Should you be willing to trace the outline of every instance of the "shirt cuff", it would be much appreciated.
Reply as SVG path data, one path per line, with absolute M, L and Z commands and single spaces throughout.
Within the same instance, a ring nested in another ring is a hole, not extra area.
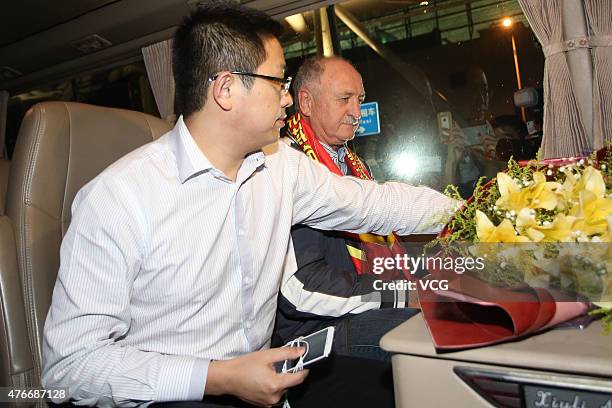
M 404 285 L 408 285 L 406 281 L 396 281 L 397 288 L 393 289 L 383 290 L 381 293 L 380 309 L 389 308 L 403 308 L 408 306 L 409 294 L 409 289 Z
M 191 379 L 188 392 L 189 400 L 200 401 L 203 399 L 205 392 L 205 388 L 210 360 L 201 359 L 197 359 L 193 367 Z
M 159 387 L 157 395 L 156 402 L 181 401 L 198 401 L 203 398 L 207 374 L 210 361 L 203 359 L 197 359 L 189 357 L 177 356 L 165 356 L 168 358 L 160 369 L 159 376 Z

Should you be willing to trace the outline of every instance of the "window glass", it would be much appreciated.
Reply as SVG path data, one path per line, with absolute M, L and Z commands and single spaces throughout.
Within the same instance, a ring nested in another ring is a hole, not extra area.
M 310 11 L 287 17 L 284 21 L 286 28 L 284 33 L 281 39 L 284 46 L 285 55 L 286 59 L 304 58 L 304 57 L 316 54 L 317 50 L 317 46 L 315 36 L 315 24 L 314 20 L 315 16 L 315 11 Z
M 159 116 L 147 77 L 143 62 L 137 62 L 80 76 L 65 81 L 12 96 L 9 100 L 7 115 L 6 141 L 8 156 L 12 156 L 22 118 L 30 107 L 37 103 L 45 101 L 72 101 L 104 106 L 140 111 L 154 115 Z
M 366 102 L 377 102 L 378 112 L 362 108 L 362 115 L 377 113 L 380 132 L 356 137 L 351 145 L 368 164 L 378 180 L 401 180 L 416 184 L 423 184 L 442 190 L 449 183 L 457 185 L 464 196 L 469 196 L 479 176 L 493 177 L 511 155 L 519 159 L 535 158 L 541 135 L 541 108 L 537 106 L 522 110 L 514 105 L 514 92 L 518 90 L 517 71 L 524 88 L 533 88 L 534 94 L 541 93 L 544 59 L 541 51 L 516 0 L 483 0 L 458 2 L 454 0 L 418 1 L 351 0 L 336 4 L 344 12 L 336 14 L 336 31 L 342 56 L 351 61 L 362 75 L 366 91 Z M 302 40 L 288 24 L 284 42 L 291 74 L 295 72 L 305 57 L 316 52 L 317 43 L 315 39 Z M 385 57 L 375 51 L 339 18 L 340 14 L 348 15 L 364 27 L 369 39 L 383 46 Z M 315 12 L 306 13 L 309 28 L 316 38 Z M 512 18 L 510 28 L 501 23 L 505 17 Z M 513 51 L 513 40 L 517 52 L 516 65 Z M 441 129 L 445 124 L 451 126 L 452 131 Z

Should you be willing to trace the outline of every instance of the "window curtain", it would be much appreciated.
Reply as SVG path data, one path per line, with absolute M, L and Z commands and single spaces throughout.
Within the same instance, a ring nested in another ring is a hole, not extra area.
M 593 82 L 594 140 L 596 149 L 602 147 L 605 141 L 612 141 L 612 0 L 584 0 L 587 21 L 591 29 L 591 35 L 589 42 L 592 50 L 594 78 Z
M 543 158 L 566 157 L 587 154 L 595 148 L 594 143 L 586 133 L 583 120 L 573 88 L 570 71 L 565 53 L 579 47 L 589 46 L 584 40 L 572 39 L 565 40 L 563 36 L 562 15 L 562 0 L 518 0 L 532 29 L 542 46 L 545 58 L 544 77 L 544 133 L 541 149 Z
M 142 52 L 147 73 L 152 90 L 161 118 L 172 124 L 176 121 L 176 116 L 174 110 L 175 87 L 172 70 L 172 40 L 166 40 L 143 48 Z

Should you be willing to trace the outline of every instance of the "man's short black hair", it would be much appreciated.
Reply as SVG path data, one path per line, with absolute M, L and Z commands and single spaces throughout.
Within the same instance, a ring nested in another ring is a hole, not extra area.
M 209 84 L 209 78 L 222 71 L 232 71 L 253 72 L 267 59 L 262 38 L 271 37 L 279 37 L 283 27 L 263 12 L 245 7 L 235 3 L 217 0 L 208 2 L 197 11 L 186 18 L 175 33 L 173 47 L 173 70 L 176 88 L 176 101 L 177 113 L 188 116 L 202 109 L 206 101 L 206 95 Z M 239 76 L 247 88 L 253 85 L 253 78 Z

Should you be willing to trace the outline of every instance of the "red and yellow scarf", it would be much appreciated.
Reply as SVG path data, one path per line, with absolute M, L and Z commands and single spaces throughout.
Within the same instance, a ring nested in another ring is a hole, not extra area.
M 373 258 L 394 258 L 398 255 L 403 258 L 405 252 L 399 243 L 395 234 L 391 234 L 386 237 L 372 233 L 356 234 L 347 232 L 347 249 L 354 265 L 357 274 L 373 274 Z M 300 114 L 296 113 L 287 120 L 287 134 L 300 148 L 308 157 L 323 164 L 332 172 L 340 176 L 344 175 L 314 134 L 313 130 Z M 347 167 L 353 176 L 366 180 L 373 180 L 367 168 L 358 156 L 345 146 L 346 151 Z M 395 269 L 389 270 L 385 269 L 383 274 L 375 274 L 384 280 L 411 279 L 411 275 L 408 269 Z

